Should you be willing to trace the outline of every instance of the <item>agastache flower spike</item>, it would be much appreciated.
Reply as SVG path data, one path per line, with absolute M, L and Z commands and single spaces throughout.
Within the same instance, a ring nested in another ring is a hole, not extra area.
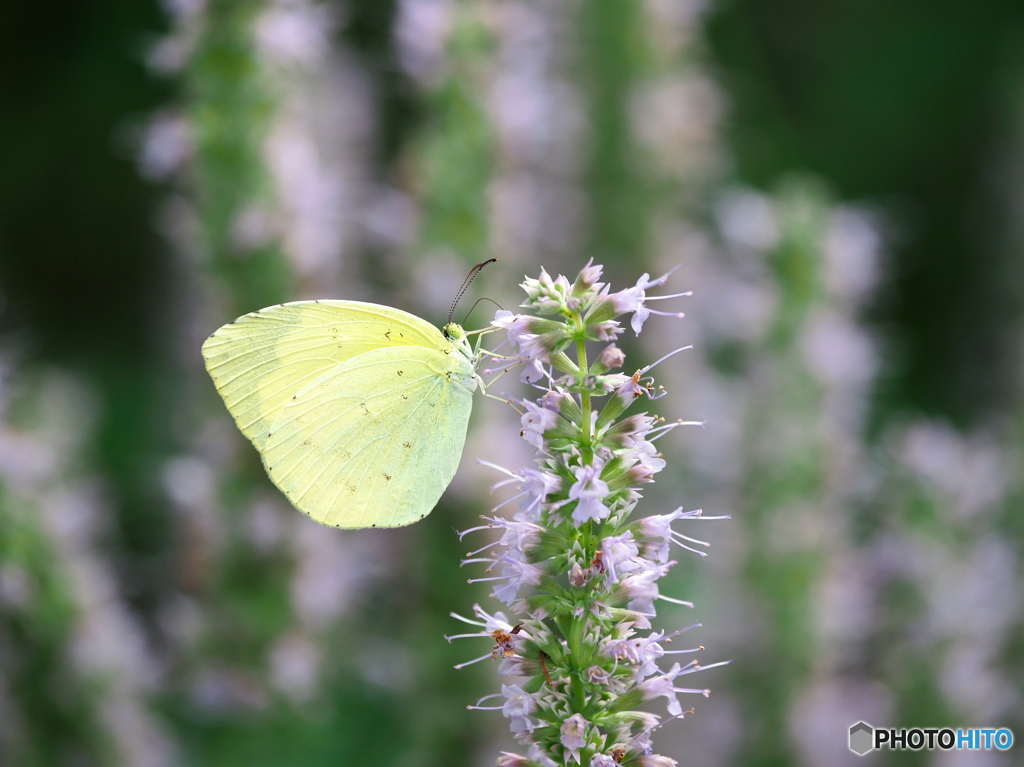
M 677 678 L 705 669 L 694 660 L 662 668 L 667 658 L 699 653 L 703 647 L 666 651 L 665 643 L 699 623 L 669 633 L 651 630 L 658 600 L 693 607 L 689 602 L 662 593 L 658 582 L 676 563 L 669 558 L 672 544 L 705 556 L 708 542 L 681 534 L 672 524 L 707 518 L 698 511 L 675 511 L 630 522 L 629 517 L 641 498 L 640 488 L 665 468 L 666 462 L 653 443 L 684 421 L 668 422 L 649 414 L 624 415 L 638 401 L 657 400 L 666 394 L 650 373 L 658 362 L 627 374 L 623 352 L 611 343 L 622 331 L 621 315 L 631 314 L 630 326 L 638 334 L 653 314 L 681 318 L 683 314 L 650 310 L 648 302 L 687 295 L 648 296 L 646 290 L 664 285 L 670 273 L 653 280 L 646 274 L 633 286 L 616 293 L 599 281 L 604 270 L 590 261 L 573 281 L 544 272 L 524 282 L 526 315 L 500 310 L 491 325 L 504 330 L 516 356 L 495 357 L 507 367 L 523 365 L 522 379 L 538 391 L 535 399 L 515 401 L 521 414 L 520 437 L 537 452 L 534 465 L 514 470 L 483 462 L 505 475 L 492 489 L 513 491 L 478 525 L 461 534 L 499 532 L 499 537 L 468 552 L 463 565 L 486 565 L 485 575 L 470 581 L 493 583 L 493 596 L 511 607 L 517 618 L 473 606 L 475 619 L 452 615 L 480 630 L 447 638 L 487 639 L 488 651 L 455 667 L 493 660 L 502 676 L 522 678 L 469 708 L 501 710 L 516 738 L 529 747 L 525 756 L 503 751 L 498 767 L 564 767 L 573 763 L 600 767 L 672 767 L 674 759 L 654 753 L 651 734 L 662 725 L 685 716 L 679 695 L 707 695 L 707 690 L 677 686 Z M 638 710 L 638 705 L 665 697 L 669 718 Z M 508 505 L 519 509 L 510 520 L 496 515 Z M 592 360 L 587 345 L 593 341 L 604 344 Z M 480 705 L 491 698 L 503 699 L 500 705 Z

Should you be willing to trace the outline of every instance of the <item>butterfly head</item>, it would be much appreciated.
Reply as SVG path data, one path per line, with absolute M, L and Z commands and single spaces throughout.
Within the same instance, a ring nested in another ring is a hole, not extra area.
M 446 339 L 451 342 L 451 350 L 456 351 L 469 360 L 471 364 L 475 366 L 477 356 L 464 329 L 459 325 L 455 323 L 449 323 L 442 328 L 442 332 Z
M 457 345 L 461 341 L 466 339 L 466 334 L 463 328 L 455 322 L 450 322 L 442 328 L 443 335 Z

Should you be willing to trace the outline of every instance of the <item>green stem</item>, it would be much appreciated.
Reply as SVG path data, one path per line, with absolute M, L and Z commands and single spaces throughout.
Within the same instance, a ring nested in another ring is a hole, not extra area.
M 576 345 L 579 382 L 582 388 L 581 397 L 582 420 L 581 427 L 582 460 L 587 464 L 591 463 L 593 459 L 591 404 L 591 392 L 582 386 L 589 374 L 589 364 L 585 339 L 577 338 Z M 573 657 L 573 666 L 571 674 L 575 712 L 582 712 L 586 704 L 586 694 L 583 679 L 584 670 L 580 665 L 582 645 L 582 634 L 587 621 L 575 622 L 570 623 L 572 635 L 569 643 Z M 583 531 L 584 541 L 584 550 L 589 552 L 591 543 L 591 526 L 587 526 Z M 590 751 L 581 752 L 581 767 L 590 767 Z M 577 325 L 583 324 L 581 318 L 577 317 Z
M 581 406 L 583 415 L 581 426 L 581 444 L 583 461 L 588 464 L 593 460 L 592 442 L 591 396 L 590 391 L 584 388 L 581 395 Z M 579 337 L 576 342 L 579 381 L 581 387 L 589 373 L 589 366 L 585 340 Z

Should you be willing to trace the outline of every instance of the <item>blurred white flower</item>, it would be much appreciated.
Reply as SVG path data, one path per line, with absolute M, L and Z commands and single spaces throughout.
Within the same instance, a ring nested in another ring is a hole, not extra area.
M 772 200 L 765 195 L 750 190 L 734 189 L 723 193 L 715 203 L 714 212 L 717 223 L 728 245 L 757 252 L 765 252 L 776 246 L 780 236 L 780 228 Z
M 397 54 L 404 70 L 416 79 L 425 84 L 436 82 L 441 75 L 441 70 L 445 62 L 445 46 L 453 21 L 453 9 L 450 0 L 399 0 L 394 32 L 397 45 Z
M 154 180 L 164 180 L 178 172 L 191 155 L 192 149 L 187 121 L 178 113 L 171 111 L 163 111 L 154 116 L 145 132 L 139 155 L 140 171 L 144 177 Z
M 255 29 L 255 42 L 270 63 L 298 64 L 305 66 L 314 66 L 330 52 L 331 37 L 337 27 L 336 6 L 325 3 L 315 3 L 310 0 L 273 0 L 257 21 Z

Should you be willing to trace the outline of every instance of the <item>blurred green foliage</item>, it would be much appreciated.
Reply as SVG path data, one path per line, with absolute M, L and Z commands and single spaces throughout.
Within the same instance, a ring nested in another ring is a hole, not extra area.
M 871 314 L 899 349 L 899 375 L 884 382 L 885 408 L 922 409 L 966 423 L 1012 406 L 1019 395 L 1007 366 L 1016 342 L 1012 329 L 1019 319 L 1020 293 L 1008 285 L 1016 259 L 1003 238 L 1006 192 L 996 169 L 1007 159 L 1020 128 L 1014 117 L 1020 90 L 1024 9 L 1015 1 L 930 3 L 920 0 L 820 4 L 796 0 L 770 4 L 733 0 L 719 5 L 708 30 L 718 65 L 733 97 L 735 113 L 728 132 L 740 176 L 761 187 L 772 183 L 783 172 L 797 169 L 820 174 L 844 198 L 878 200 L 896 213 L 894 246 L 886 286 Z

